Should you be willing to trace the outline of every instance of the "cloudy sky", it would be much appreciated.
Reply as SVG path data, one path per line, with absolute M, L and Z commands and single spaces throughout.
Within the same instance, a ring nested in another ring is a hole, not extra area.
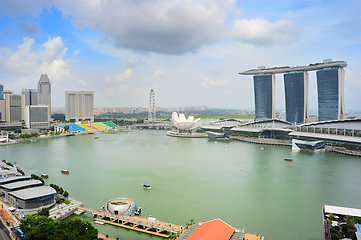
M 361 110 L 361 0 L 309 0 L 301 1 L 285 0 L 279 1 L 257 0 L 238 1 L 232 0 L 141 0 L 137 1 L 115 0 L 0 0 L 0 83 L 7 89 L 19 94 L 23 88 L 36 88 L 41 74 L 47 73 L 52 84 L 52 107 L 65 107 L 65 90 L 79 90 L 94 91 L 96 107 L 144 107 L 148 105 L 150 88 L 155 90 L 156 105 L 161 107 L 206 105 L 210 108 L 254 109 L 253 81 L 251 76 L 240 76 L 239 72 L 263 65 L 267 67 L 307 65 L 327 58 L 346 61 L 345 99 L 347 110 Z M 276 75 L 276 110 L 284 110 L 283 75 Z M 310 109 L 317 109 L 317 97 L 315 72 L 310 72 Z

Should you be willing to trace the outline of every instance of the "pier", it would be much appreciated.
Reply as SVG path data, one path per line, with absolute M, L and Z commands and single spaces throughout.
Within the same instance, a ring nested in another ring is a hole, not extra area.
M 184 229 L 183 227 L 169 223 L 162 222 L 154 218 L 148 217 L 150 218 L 145 218 L 138 216 L 122 216 L 91 209 L 82 207 L 76 208 L 81 211 L 87 211 L 92 213 L 94 220 L 100 222 L 132 230 L 144 233 L 161 237 L 168 238 L 172 235 L 176 234 L 180 234 Z

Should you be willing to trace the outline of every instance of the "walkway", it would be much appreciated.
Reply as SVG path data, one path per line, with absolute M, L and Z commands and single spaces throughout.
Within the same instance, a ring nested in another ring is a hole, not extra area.
M 183 231 L 184 229 L 183 227 L 169 223 L 163 222 L 151 217 L 149 218 L 145 218 L 138 216 L 121 216 L 97 210 L 82 207 L 78 207 L 79 210 L 82 210 L 92 212 L 95 221 L 99 221 L 116 226 L 117 226 L 149 234 L 167 238 L 171 235 L 176 234 Z

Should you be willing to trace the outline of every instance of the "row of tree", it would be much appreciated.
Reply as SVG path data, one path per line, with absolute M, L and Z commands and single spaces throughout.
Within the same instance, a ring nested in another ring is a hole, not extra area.
M 68 198 L 69 194 L 68 192 L 63 190 L 63 188 L 58 186 L 59 185 L 54 184 L 50 184 L 49 186 L 55 189 L 57 193 L 61 195 L 66 198 L 67 196 Z

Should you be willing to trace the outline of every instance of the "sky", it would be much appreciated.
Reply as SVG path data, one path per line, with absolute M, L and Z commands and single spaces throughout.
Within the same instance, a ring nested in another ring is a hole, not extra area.
M 258 0 L 246 1 L 224 0 L 140 0 L 136 1 L 116 0 L 39 0 L 35 1 L 21 0 L 0 0 L 0 83 L 7 89 L 19 94 L 25 88 L 36 89 L 41 74 L 47 74 L 52 84 L 52 107 L 65 107 L 65 91 L 94 91 L 94 107 L 148 107 L 150 90 L 154 88 L 156 107 L 195 106 L 205 105 L 210 108 L 254 110 L 254 93 L 252 76 L 238 75 L 243 71 L 261 66 L 297 66 L 320 62 L 326 59 L 346 61 L 345 94 L 346 110 L 361 110 L 361 0 L 308 0 L 302 1 L 286 0 L 278 1 Z M 276 109 L 280 111 L 285 109 L 283 74 L 276 74 Z M 317 89 L 316 74 L 313 70 L 310 74 L 309 91 L 310 109 L 317 109 Z

